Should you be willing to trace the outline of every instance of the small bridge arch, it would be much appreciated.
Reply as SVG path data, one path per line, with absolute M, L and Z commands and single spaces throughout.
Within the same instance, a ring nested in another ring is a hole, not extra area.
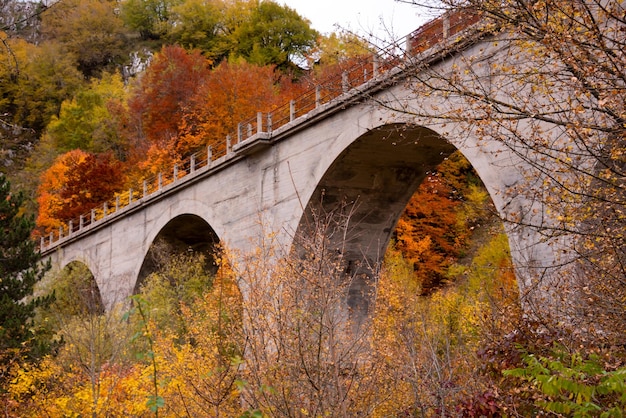
M 160 228 L 155 228 L 147 240 L 150 244 L 143 257 L 137 276 L 134 293 L 138 292 L 142 283 L 150 274 L 158 269 L 163 257 L 169 257 L 174 254 L 187 253 L 203 254 L 205 257 L 207 270 L 213 273 L 217 270 L 214 258 L 216 250 L 220 240 L 217 234 L 207 221 L 201 215 L 190 213 L 181 213 L 171 218 Z
M 61 311 L 71 312 L 74 314 L 102 314 L 105 309 L 102 292 L 93 272 L 86 263 L 77 258 L 70 261 L 57 271 L 61 276 L 61 283 L 57 282 L 54 283 L 56 298 L 55 303 Z

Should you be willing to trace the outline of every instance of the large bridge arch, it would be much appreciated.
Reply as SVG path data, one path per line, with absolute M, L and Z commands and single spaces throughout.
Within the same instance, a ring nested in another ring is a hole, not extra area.
M 350 142 L 339 151 L 320 177 L 314 190 L 308 195 L 304 212 L 296 231 L 294 245 L 298 251 L 298 240 L 305 240 L 320 218 L 326 219 L 329 214 L 337 214 L 330 222 L 345 222 L 346 235 L 335 238 L 343 242 L 331 242 L 342 255 L 347 273 L 351 275 L 353 280 L 348 301 L 351 310 L 365 314 L 368 309 L 368 295 L 370 291 L 371 268 L 379 264 L 385 252 L 398 220 L 412 196 L 424 179 L 455 151 L 464 152 L 434 130 L 423 126 L 399 122 L 383 124 L 367 131 Z M 490 173 L 486 175 L 477 170 L 479 177 L 492 178 Z M 500 185 L 490 184 L 490 194 Z M 468 155 L 476 161 L 476 153 Z M 479 163 L 479 169 L 486 166 Z
M 386 247 L 389 237 L 402 211 L 423 179 L 451 154 L 456 151 L 455 147 L 434 131 L 426 127 L 400 124 L 387 124 L 368 131 L 349 144 L 327 168 L 307 201 L 304 217 L 300 222 L 298 230 L 303 230 L 306 226 L 306 220 L 314 210 L 330 212 L 339 205 L 353 205 L 351 211 L 354 223 L 355 243 L 359 243 L 359 248 L 352 248 L 356 256 L 361 255 L 373 259 Z
M 83 266 L 85 270 L 89 272 L 91 276 L 89 279 L 92 280 L 95 286 L 92 290 L 97 293 L 97 298 L 100 304 L 104 305 L 107 295 L 102 289 L 106 287 L 106 281 L 102 274 L 99 274 L 99 267 L 97 262 L 89 251 L 78 251 L 75 249 L 68 254 L 67 254 L 52 265 L 52 272 L 62 274 L 62 273 L 72 269 L 78 265 Z
M 509 219 L 512 211 L 529 204 L 522 197 L 511 192 L 513 186 L 525 182 L 518 159 L 498 141 L 484 142 L 470 129 L 459 123 L 447 126 L 436 121 L 424 121 L 406 114 L 396 114 L 374 104 L 359 104 L 345 111 L 344 120 L 334 139 L 327 143 L 305 187 L 299 189 L 299 196 L 305 208 L 293 228 L 294 243 L 306 236 L 307 222 L 314 210 L 329 213 L 341 203 L 352 205 L 350 233 L 344 246 L 342 255 L 349 271 L 354 275 L 356 266 L 365 262 L 371 267 L 381 260 L 397 221 L 412 195 L 429 172 L 434 170 L 446 157 L 457 150 L 466 157 L 484 184 L 501 219 Z M 552 263 L 553 251 L 532 229 L 504 223 L 521 292 L 525 294 L 537 272 Z M 363 293 L 369 291 L 369 284 L 355 282 L 353 306 L 363 304 Z

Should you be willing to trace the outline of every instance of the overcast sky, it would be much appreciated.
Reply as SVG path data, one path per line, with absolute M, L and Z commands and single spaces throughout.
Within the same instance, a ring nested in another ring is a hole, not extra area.
M 392 39 L 389 33 L 396 39 L 404 36 L 416 29 L 426 21 L 432 18 L 427 11 L 421 10 L 414 6 L 392 0 L 277 0 L 278 3 L 282 3 L 295 10 L 302 16 L 310 20 L 313 28 L 324 34 L 327 34 L 336 30 L 333 25 L 337 24 L 361 35 L 366 36 L 370 33 L 388 40 Z

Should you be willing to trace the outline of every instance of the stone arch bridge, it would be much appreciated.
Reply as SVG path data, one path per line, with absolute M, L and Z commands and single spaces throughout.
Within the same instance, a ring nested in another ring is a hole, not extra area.
M 434 94 L 426 97 L 415 96 L 408 74 L 420 69 L 409 64 L 409 60 L 368 61 L 341 76 L 336 83 L 322 86 L 270 114 L 261 114 L 239 125 L 238 132 L 227 138 L 222 147 L 212 147 L 191 157 L 186 164 L 156 178 L 102 206 L 41 241 L 41 253 L 60 269 L 74 261 L 85 263 L 94 275 L 106 307 L 130 296 L 149 267 L 148 252 L 157 238 L 181 243 L 192 248 L 212 245 L 218 240 L 243 253 L 252 251 L 263 234 L 273 232 L 283 248 L 289 249 L 296 234 L 303 229 L 305 217 L 322 202 L 329 211 L 339 201 L 354 202 L 352 217 L 358 221 L 346 247 L 346 260 L 377 262 L 384 252 L 399 216 L 426 174 L 457 149 L 469 160 L 486 186 L 499 213 L 505 218 L 508 212 L 531 203 L 514 194 L 512 187 L 524 179 L 523 162 L 496 141 L 483 142 L 469 129 L 459 124 L 446 125 L 437 120 L 417 117 L 391 109 L 383 103 L 419 103 L 445 107 L 445 99 Z M 457 27 L 445 16 L 436 21 L 440 28 L 431 33 L 414 34 L 410 39 L 415 54 L 411 58 L 444 73 L 454 66 L 463 65 L 465 57 L 500 53 L 497 44 L 477 35 L 474 19 Z M 556 250 L 532 228 L 508 227 L 507 233 L 520 289 L 525 293 L 540 270 L 542 275 L 556 263 Z M 453 41 L 458 45 L 454 54 L 442 53 Z M 424 35 L 424 42 L 415 44 Z

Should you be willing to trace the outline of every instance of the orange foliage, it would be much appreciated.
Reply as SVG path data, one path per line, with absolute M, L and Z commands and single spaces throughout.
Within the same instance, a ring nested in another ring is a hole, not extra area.
M 440 165 L 437 172 L 427 176 L 409 202 L 397 225 L 395 233 L 396 248 L 401 251 L 405 258 L 413 264 L 416 276 L 420 282 L 422 294 L 428 294 L 433 289 L 443 284 L 448 266 L 459 257 L 460 251 L 466 244 L 471 232 L 471 225 L 459 221 L 459 212 L 467 209 L 461 205 L 464 194 L 468 192 L 468 185 L 475 175 L 468 161 L 457 152 Z
M 216 153 L 223 153 L 226 136 L 236 131 L 238 123 L 255 116 L 259 111 L 266 112 L 288 100 L 287 95 L 297 93 L 297 86 L 281 78 L 271 66 L 258 66 L 241 61 L 235 63 L 223 62 L 213 70 L 195 99 L 193 109 L 185 118 L 181 127 L 182 134 L 175 151 L 180 155 L 186 154 L 208 145 L 214 145 Z
M 57 158 L 52 166 L 42 174 L 42 181 L 38 191 L 39 212 L 36 223 L 39 228 L 47 233 L 57 229 L 71 219 L 77 219 L 80 215 L 88 212 L 113 196 L 114 193 L 122 188 L 123 180 L 120 163 L 110 154 L 91 154 L 77 149 L 64 154 Z
M 455 209 L 459 202 L 451 199 L 452 190 L 439 175 L 430 175 L 424 181 L 409 203 L 396 228 L 396 246 L 414 266 L 416 274 L 422 283 L 422 292 L 426 293 L 443 281 L 446 267 L 458 253 L 458 247 L 455 237 L 456 214 Z

